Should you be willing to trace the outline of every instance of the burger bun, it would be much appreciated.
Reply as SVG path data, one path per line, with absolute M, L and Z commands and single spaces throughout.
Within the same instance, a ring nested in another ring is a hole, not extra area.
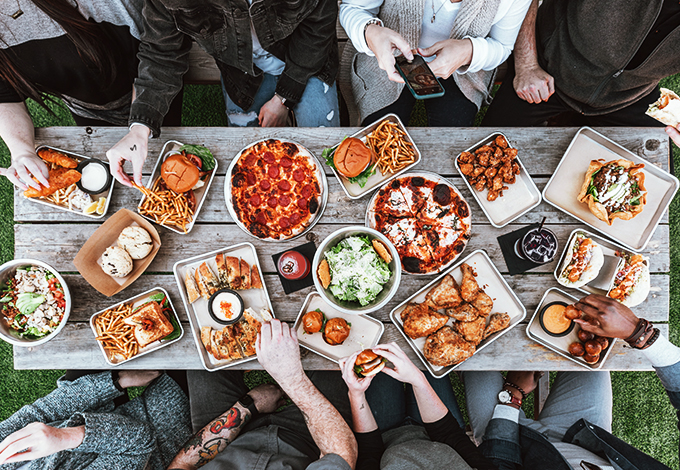
M 354 368 L 355 373 L 360 377 L 370 377 L 376 375 L 385 367 L 386 361 L 383 357 L 378 355 L 370 349 L 365 349 L 357 357 Z
M 168 188 L 177 193 L 185 193 L 194 187 L 199 180 L 200 175 L 199 168 L 188 158 L 181 154 L 175 154 L 166 158 L 161 167 L 161 176 Z
M 359 139 L 350 137 L 343 140 L 338 146 L 334 153 L 333 162 L 337 171 L 345 177 L 350 178 L 358 176 L 369 167 L 373 160 L 374 154 L 373 150 L 368 147 Z

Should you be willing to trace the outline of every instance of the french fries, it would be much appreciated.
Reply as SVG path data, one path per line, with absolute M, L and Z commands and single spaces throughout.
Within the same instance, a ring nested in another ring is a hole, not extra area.
M 139 208 L 139 213 L 151 218 L 160 225 L 177 227 L 187 234 L 186 226 L 193 220 L 194 213 L 189 204 L 186 193 L 179 194 L 169 189 L 161 189 L 160 185 L 162 178 L 158 177 L 151 190 L 145 187 L 132 184 L 146 196 Z
M 72 210 L 72 208 L 69 202 L 69 196 L 77 187 L 76 183 L 69 186 L 58 190 L 54 193 L 48 196 L 44 197 L 46 200 L 61 206 L 67 207 Z
M 120 305 L 112 309 L 108 310 L 97 316 L 94 320 L 95 329 L 97 333 L 96 339 L 101 342 L 111 362 L 119 362 L 129 359 L 137 354 L 139 350 L 138 344 L 134 334 L 134 327 L 123 322 L 126 317 L 130 316 L 133 312 L 132 303 Z
M 407 139 L 405 133 L 399 128 L 398 124 L 385 119 L 372 133 L 366 136 L 366 143 L 375 153 L 377 157 L 377 166 L 382 174 L 392 174 L 415 162 L 416 156 L 413 146 Z

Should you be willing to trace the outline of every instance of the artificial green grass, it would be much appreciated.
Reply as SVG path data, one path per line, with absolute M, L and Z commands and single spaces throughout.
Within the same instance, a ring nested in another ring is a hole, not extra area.
M 612 383 L 615 400 L 613 429 L 615 435 L 673 468 L 678 468 L 678 442 L 677 419 L 665 393 L 654 373 L 628 372 L 624 373 L 612 373 Z M 56 380 L 63 372 L 50 370 L 14 371 L 11 346 L 0 341 L 0 420 L 4 420 L 21 407 L 48 393 L 54 388 Z M 225 126 L 224 102 L 218 85 L 189 85 L 185 87 L 182 126 Z M 675 344 L 680 344 L 680 272 L 678 268 L 680 261 L 680 197 L 676 197 L 670 208 L 671 297 L 670 314 L 670 337 Z M 0 178 L 0 263 L 12 259 L 14 254 L 13 213 L 13 190 L 6 178 Z M 37 127 L 75 124 L 68 111 L 56 109 L 56 116 L 52 116 L 34 104 L 28 104 Z M 250 387 L 271 380 L 267 373 L 257 371 L 246 374 L 246 382 Z M 680 93 L 680 75 L 667 78 L 661 84 Z M 411 118 L 411 123 L 425 123 L 424 107 L 417 106 Z M 459 380 L 452 374 L 452 382 L 459 402 L 464 403 L 463 387 Z M 0 140 L 0 165 L 6 167 L 9 163 L 9 153 Z M 680 163 L 680 150 L 673 145 L 675 161 Z M 531 417 L 532 403 L 526 403 L 525 412 Z

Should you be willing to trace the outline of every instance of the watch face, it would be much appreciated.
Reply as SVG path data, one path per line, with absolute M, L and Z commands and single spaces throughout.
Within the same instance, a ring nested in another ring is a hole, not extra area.
M 498 395 L 498 398 L 501 403 L 510 403 L 512 398 L 512 396 L 510 392 L 506 390 L 501 390 Z

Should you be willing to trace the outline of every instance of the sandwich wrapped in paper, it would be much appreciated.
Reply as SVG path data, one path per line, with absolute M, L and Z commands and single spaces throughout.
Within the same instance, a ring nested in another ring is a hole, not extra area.
M 661 96 L 656 102 L 650 105 L 646 113 L 648 115 L 666 125 L 677 127 L 680 123 L 680 97 L 671 90 L 664 88 L 660 88 Z
M 607 296 L 616 300 L 629 307 L 633 307 L 642 303 L 647 297 L 650 291 L 650 282 L 649 261 L 641 255 L 637 254 L 617 253 L 617 255 L 623 258 L 625 262 L 623 266 L 615 276 L 614 283 Z
M 601 247 L 591 239 L 580 233 L 573 238 L 572 244 L 568 248 L 558 278 L 558 282 L 567 287 L 578 288 L 583 286 L 595 279 L 598 275 L 604 263 L 604 254 Z
M 615 219 L 629 220 L 641 213 L 646 203 L 647 192 L 644 185 L 645 175 L 642 171 L 644 164 L 634 164 L 631 160 L 619 159 L 603 163 L 598 160 L 592 160 L 586 172 L 581 190 L 577 198 L 579 202 L 587 204 L 591 212 L 599 219 L 611 225 Z

